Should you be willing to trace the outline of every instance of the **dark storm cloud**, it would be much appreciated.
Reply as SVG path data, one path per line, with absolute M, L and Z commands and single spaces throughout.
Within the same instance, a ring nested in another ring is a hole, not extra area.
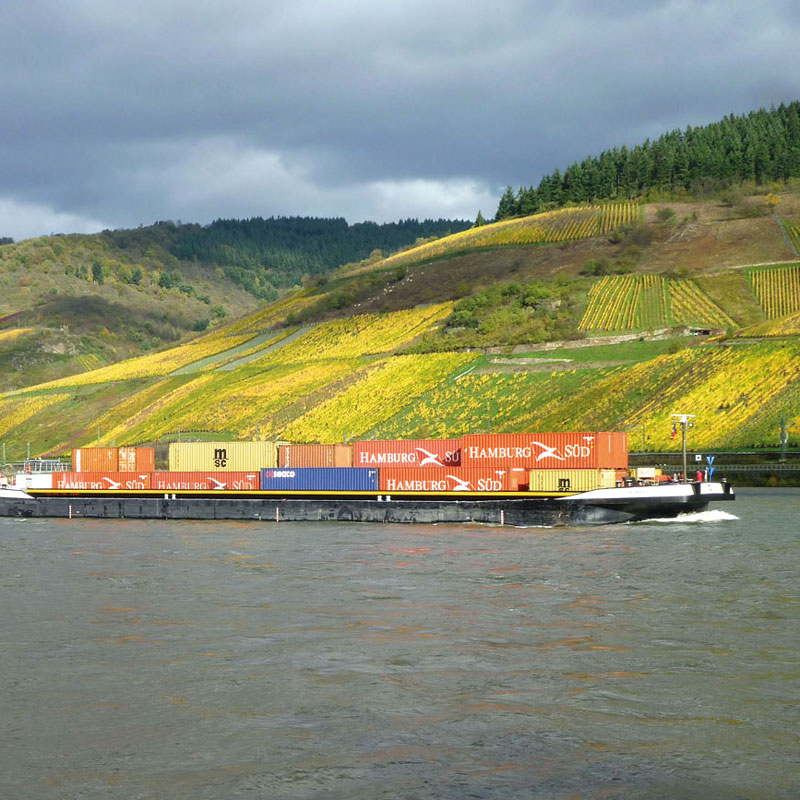
M 614 145 L 635 143 L 669 130 L 800 97 L 800 58 L 796 53 L 800 17 L 794 3 L 694 2 L 529 2 L 502 0 L 492 4 L 414 0 L 385 7 L 365 0 L 277 2 L 238 0 L 227 2 L 76 0 L 68 3 L 7 0 L 0 8 L 0 98 L 5 113 L 0 133 L 0 235 L 29 235 L 68 227 L 127 226 L 162 218 L 207 221 L 216 217 L 303 213 L 346 216 L 349 220 L 492 213 L 503 186 L 536 183 L 542 174 Z

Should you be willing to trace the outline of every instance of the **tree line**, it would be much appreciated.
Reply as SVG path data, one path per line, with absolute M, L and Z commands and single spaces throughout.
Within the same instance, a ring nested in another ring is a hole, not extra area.
M 572 164 L 562 173 L 557 169 L 542 178 L 538 186 L 520 187 L 516 193 L 509 185 L 498 204 L 496 219 L 528 215 L 570 203 L 585 203 L 597 200 L 631 199 L 653 193 L 699 193 L 721 189 L 738 183 L 752 182 L 758 185 L 800 177 L 800 100 L 768 110 L 762 109 L 738 116 L 732 114 L 715 123 L 700 127 L 687 127 L 685 131 L 675 130 L 631 148 L 625 146 L 614 148 Z
M 254 218 L 248 219 L 219 219 L 208 225 L 189 224 L 177 226 L 168 245 L 169 250 L 177 259 L 218 264 L 229 277 L 255 295 L 270 300 L 277 296 L 276 289 L 298 285 L 305 276 L 318 276 L 332 271 L 345 264 L 364 260 L 377 251 L 385 255 L 411 245 L 418 239 L 442 236 L 471 227 L 471 222 L 463 220 L 429 219 L 424 220 L 410 219 L 387 223 L 364 222 L 349 224 L 342 218 L 288 217 Z

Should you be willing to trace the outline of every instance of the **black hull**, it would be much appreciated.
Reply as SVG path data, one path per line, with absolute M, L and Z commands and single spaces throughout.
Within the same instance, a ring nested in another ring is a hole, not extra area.
M 678 515 L 685 512 L 706 510 L 709 499 L 699 497 L 638 499 L 599 503 L 568 499 L 534 498 L 484 500 L 428 499 L 413 498 L 385 500 L 374 498 L 310 498 L 178 497 L 122 495 L 43 496 L 0 500 L 0 515 L 16 517 L 45 517 L 62 518 L 224 520 L 279 522 L 300 521 L 331 521 L 401 523 L 475 523 L 517 526 L 558 526 L 604 524 Z

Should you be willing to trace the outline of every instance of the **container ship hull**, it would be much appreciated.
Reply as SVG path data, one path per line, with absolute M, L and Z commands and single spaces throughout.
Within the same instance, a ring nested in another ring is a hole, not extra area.
M 735 495 L 730 485 L 715 483 L 681 483 L 656 486 L 624 487 L 578 493 L 468 492 L 379 494 L 371 492 L 346 492 L 182 491 L 165 493 L 151 490 L 136 491 L 60 490 L 0 491 L 0 515 L 20 517 L 174 519 L 191 520 L 384 522 L 389 523 L 475 523 L 517 526 L 557 526 L 603 524 L 676 516 L 680 514 L 705 510 L 711 502 L 734 500 Z

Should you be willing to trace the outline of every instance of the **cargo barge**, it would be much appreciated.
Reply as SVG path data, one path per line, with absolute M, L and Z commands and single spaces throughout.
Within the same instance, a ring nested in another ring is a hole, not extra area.
M 12 485 L 0 489 L 0 515 L 32 517 L 291 521 L 354 521 L 400 523 L 474 523 L 521 526 L 557 526 L 625 522 L 705 510 L 711 502 L 730 501 L 736 496 L 728 484 L 724 482 L 674 480 L 653 469 L 627 470 L 627 436 L 617 433 L 578 433 L 570 434 L 505 434 L 465 436 L 460 439 L 357 442 L 351 445 L 293 445 L 267 442 L 171 443 L 168 471 L 156 471 L 152 448 L 83 448 L 72 452 L 72 471 L 18 475 Z
M 104 518 L 288 521 L 349 521 L 404 523 L 477 523 L 519 526 L 558 526 L 613 523 L 675 516 L 679 514 L 705 510 L 713 502 L 734 500 L 735 494 L 729 484 L 708 482 L 619 487 L 575 493 L 481 492 L 416 493 L 408 491 L 390 495 L 367 492 L 299 492 L 218 490 L 161 492 L 156 490 L 46 490 L 0 489 L 0 515 L 24 517 Z

